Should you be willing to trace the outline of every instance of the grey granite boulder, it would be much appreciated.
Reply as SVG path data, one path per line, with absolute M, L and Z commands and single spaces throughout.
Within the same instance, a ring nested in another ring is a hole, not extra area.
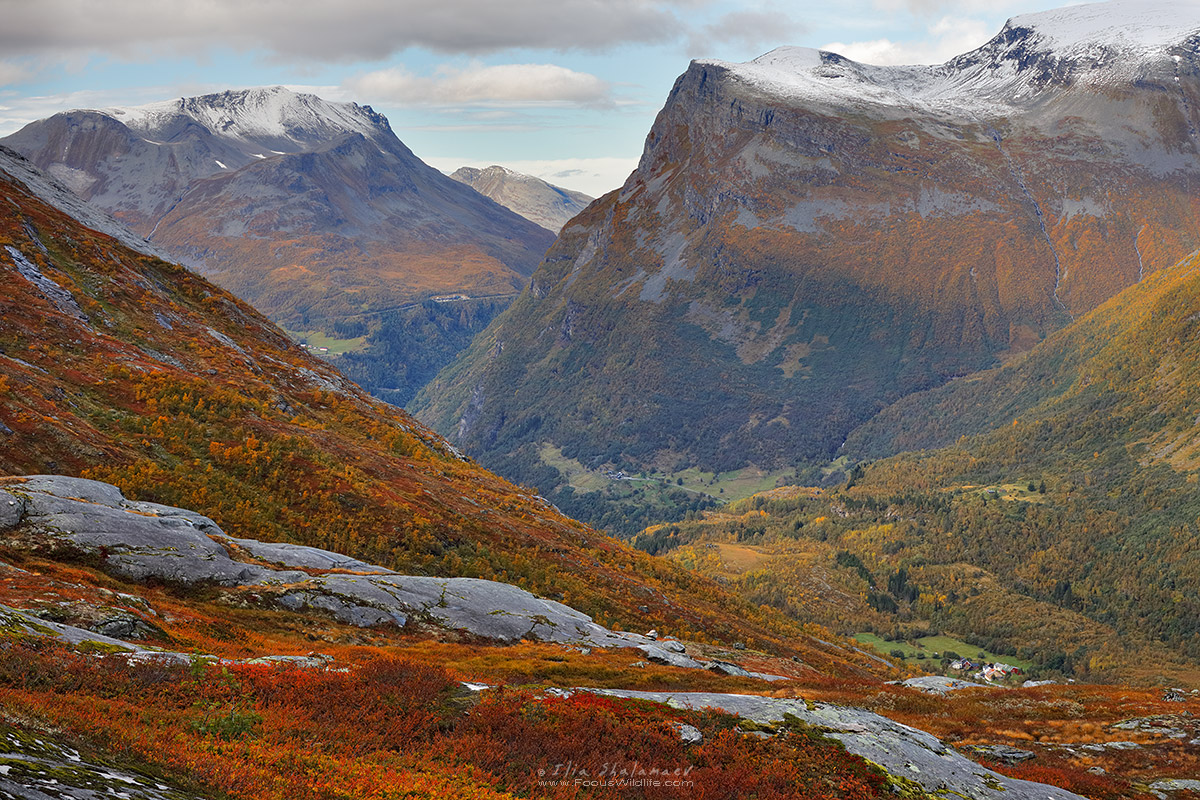
M 9 494 L 0 496 L 0 532 L 14 528 L 22 521 L 25 511 L 25 502 L 23 497 Z
M 714 708 L 763 724 L 782 721 L 786 715 L 792 715 L 844 744 L 847 750 L 881 766 L 891 774 L 919 784 L 924 790 L 939 796 L 969 798 L 973 800 L 1083 800 L 1079 795 L 1054 786 L 1010 778 L 983 767 L 953 750 L 932 735 L 865 710 L 808 702 L 802 699 L 787 699 L 735 694 L 647 692 L 627 690 L 593 689 L 596 693 L 662 702 L 675 708 L 692 709 Z
M 287 543 L 268 543 L 250 539 L 228 537 L 228 540 L 257 558 L 287 567 L 320 570 L 337 570 L 369 574 L 387 574 L 393 572 L 381 566 L 372 565 L 347 556 L 322 549 Z
M 55 741 L 43 732 L 33 733 L 0 724 L 0 797 L 28 800 L 112 800 L 117 797 L 126 800 L 202 800 L 201 796 L 166 785 L 160 779 L 92 760 L 69 746 Z
M 262 587 L 287 610 L 318 609 L 352 625 L 408 624 L 412 620 L 500 641 L 531 639 L 606 647 L 633 647 L 651 643 L 640 634 L 609 631 L 581 612 L 507 584 L 479 579 L 408 576 L 329 551 L 287 543 L 267 543 L 228 536 L 210 519 L 192 511 L 151 503 L 126 500 L 116 487 L 94 481 L 56 476 L 37 476 L 0 485 L 0 522 L 10 531 L 19 525 L 36 539 L 99 557 L 103 569 L 126 579 L 153 579 L 187 585 L 206 583 L 229 587 Z M 278 564 L 279 569 L 239 560 L 244 552 L 254 559 Z
M 972 745 L 964 749 L 982 758 L 995 762 L 1002 762 L 1008 764 L 1015 764 L 1036 758 L 1036 753 L 1005 745 Z
M 22 610 L 0 604 L 0 632 L 22 636 L 45 636 L 58 639 L 68 644 L 77 645 L 85 643 L 96 645 L 111 652 L 132 652 L 142 649 L 125 641 L 104 634 L 41 618 Z
M 1192 779 L 1166 779 L 1156 781 L 1150 785 L 1150 789 L 1159 792 L 1179 792 L 1183 791 L 1194 792 L 1200 792 L 1200 780 Z
M 179 509 L 125 500 L 116 487 L 90 480 L 52 476 L 33 476 L 24 482 L 0 485 L 0 507 L 12 501 L 22 502 L 22 523 L 33 531 L 57 540 L 60 545 L 102 557 L 105 570 L 132 580 L 156 579 L 186 584 L 208 582 L 230 585 L 248 582 L 264 572 L 264 568 L 232 561 L 226 548 L 212 539 L 223 534 L 218 526 L 206 517 Z
M 640 645 L 638 649 L 642 651 L 650 661 L 661 664 L 684 668 L 702 669 L 706 664 L 691 658 L 684 653 L 662 647 L 661 643 Z
M 947 694 L 954 691 L 970 688 L 993 688 L 984 684 L 976 683 L 956 678 L 932 675 L 934 676 L 919 676 L 901 681 L 900 685 L 932 694 Z
M 719 660 L 713 660 L 705 665 L 708 670 L 727 675 L 738 677 L 750 677 L 751 673 L 738 665 Z
M 112 507 L 118 507 L 125 501 L 120 489 L 109 484 L 80 478 L 52 475 L 34 475 L 23 479 L 20 484 L 11 484 L 25 491 L 43 494 L 50 498 L 68 498 L 90 503 Z
M 117 614 L 101 620 L 89 626 L 89 630 L 108 636 L 123 640 L 134 639 L 143 639 L 155 634 L 156 630 L 134 614 Z

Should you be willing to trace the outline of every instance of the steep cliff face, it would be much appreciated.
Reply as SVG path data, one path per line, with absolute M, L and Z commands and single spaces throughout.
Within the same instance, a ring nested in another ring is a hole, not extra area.
M 1200 243 L 1192 184 L 1200 174 L 1195 138 L 1200 90 L 1196 8 L 1179 3 L 1158 9 L 1118 2 L 1015 18 L 985 47 L 939 66 L 886 68 L 859 64 L 832 53 L 784 47 L 746 64 L 695 61 L 676 84 L 648 137 L 640 166 L 621 190 L 603 197 L 563 231 L 519 301 L 418 399 L 418 415 L 490 463 L 522 464 L 507 453 L 532 442 L 551 441 L 583 460 L 670 468 L 693 464 L 722 471 L 749 462 L 774 467 L 831 457 L 849 432 L 888 403 L 1021 350 L 1154 270 L 1169 266 Z

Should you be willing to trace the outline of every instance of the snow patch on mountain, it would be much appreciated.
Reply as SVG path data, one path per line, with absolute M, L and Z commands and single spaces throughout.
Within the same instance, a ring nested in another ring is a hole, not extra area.
M 1097 45 L 1105 46 L 1116 43 L 1129 50 L 1139 50 L 1148 53 L 1162 50 L 1179 41 L 1181 32 L 1200 30 L 1200 4 L 1190 0 L 1115 0 L 1111 2 L 1085 4 L 1013 17 L 1005 27 L 1009 29 L 1029 29 L 1035 31 L 1044 46 L 1064 55 L 1075 54 L 1089 50 Z
M 374 141 L 391 132 L 386 119 L 368 106 L 328 101 L 314 95 L 295 92 L 280 86 L 228 91 L 196 97 L 157 102 L 139 106 L 98 109 L 150 140 L 160 137 L 179 125 L 181 119 L 190 119 L 217 136 L 254 146 L 253 157 L 262 158 L 263 145 L 271 144 L 273 153 L 305 151 L 314 141 L 330 138 L 340 133 L 358 133 Z
M 875 66 L 857 62 L 832 52 L 796 47 L 781 47 L 743 64 L 704 59 L 696 63 L 722 68 L 746 85 L 789 100 L 860 109 L 890 107 L 902 112 L 998 114 L 1011 112 L 1012 107 L 1039 95 L 1047 84 L 1117 85 L 1135 80 L 1157 67 L 1169 71 L 1184 58 L 1171 50 L 1182 49 L 1194 57 L 1194 48 L 1185 48 L 1186 43 L 1200 36 L 1200 4 L 1192 0 L 1114 0 L 1010 18 L 1001 32 L 981 48 L 936 66 Z

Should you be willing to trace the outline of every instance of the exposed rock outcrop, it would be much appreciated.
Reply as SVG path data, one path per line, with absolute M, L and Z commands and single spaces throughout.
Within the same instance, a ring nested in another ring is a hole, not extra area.
M 343 622 L 363 626 L 391 623 L 403 626 L 413 619 L 491 639 L 511 642 L 523 638 L 604 646 L 636 646 L 650 642 L 643 635 L 609 631 L 574 609 L 506 584 L 479 579 L 406 576 L 328 551 L 298 545 L 265 543 L 228 536 L 211 519 L 187 510 L 125 499 L 116 487 L 89 480 L 56 476 L 34 476 L 0 487 L 3 535 L 20 526 L 22 544 L 37 543 L 52 550 L 68 549 L 99 559 L 103 570 L 133 581 L 155 580 L 186 585 L 206 583 L 229 587 L 258 587 L 287 609 L 311 608 L 327 611 Z M 241 550 L 276 566 L 238 560 Z
M 200 796 L 167 785 L 160 779 L 93 760 L 46 734 L 34 734 L 0 725 L 0 796 L 25 800 L 110 800 L 115 797 L 133 800 L 203 800 Z
M 599 647 L 638 647 L 653 661 L 678 667 L 715 670 L 725 674 L 782 681 L 786 677 L 752 672 L 727 662 L 694 660 L 679 641 L 657 642 L 643 634 L 609 630 L 575 609 L 504 583 L 472 578 L 446 578 L 404 575 L 330 551 L 287 543 L 267 543 L 229 536 L 209 518 L 184 509 L 126 499 L 115 486 L 80 478 L 40 475 L 0 483 L 0 536 L 16 546 L 55 552 L 67 551 L 98 560 L 101 569 L 126 579 L 187 585 L 208 584 L 249 592 L 291 611 L 316 610 L 353 626 L 430 626 L 503 642 L 525 639 Z M 91 630 L 50 622 L 17 610 L 7 610 L 5 619 L 29 632 L 58 636 L 71 643 L 85 642 L 151 656 L 165 654 L 123 640 L 137 636 L 139 620 L 129 615 L 103 620 Z
M 670 693 L 599 689 L 596 693 L 662 702 L 675 708 L 692 709 L 714 708 L 763 724 L 781 722 L 788 714 L 843 743 L 848 751 L 880 765 L 892 775 L 913 782 L 926 791 L 941 796 L 957 796 L 974 800 L 1081 800 L 1079 795 L 1054 786 L 1010 778 L 985 768 L 961 755 L 930 734 L 893 721 L 872 712 L 820 703 L 809 703 L 802 699 L 785 699 L 746 695 L 703 693 Z
M 987 688 L 986 685 L 955 678 L 933 675 L 910 678 L 902 681 L 901 685 L 921 691 L 933 694 L 947 694 L 957 690 L 971 688 Z

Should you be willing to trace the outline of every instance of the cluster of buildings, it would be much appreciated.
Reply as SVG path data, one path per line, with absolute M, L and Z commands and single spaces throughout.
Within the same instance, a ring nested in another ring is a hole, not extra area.
M 1023 675 L 1023 671 L 1019 667 L 1002 663 L 996 663 L 978 664 L 967 659 L 959 659 L 954 661 L 949 665 L 951 669 L 962 672 L 975 671 L 973 675 L 974 679 L 990 682 L 1006 679 L 1013 676 Z

